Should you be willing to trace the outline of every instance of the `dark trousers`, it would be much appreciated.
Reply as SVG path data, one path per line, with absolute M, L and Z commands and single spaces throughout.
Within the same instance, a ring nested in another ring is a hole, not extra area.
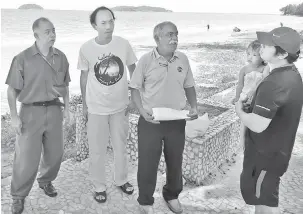
M 141 116 L 138 123 L 138 171 L 137 175 L 139 194 L 138 201 L 140 205 L 151 205 L 155 202 L 153 196 L 156 185 L 158 165 L 161 157 L 163 143 L 164 141 L 164 154 L 166 165 L 166 183 L 163 187 L 163 194 L 164 200 L 168 201 L 173 199 L 177 199 L 183 188 L 182 173 L 182 167 L 183 153 L 185 141 L 185 128 L 186 122 L 185 120 L 169 121 L 162 122 L 159 124 L 155 124 L 148 122 Z

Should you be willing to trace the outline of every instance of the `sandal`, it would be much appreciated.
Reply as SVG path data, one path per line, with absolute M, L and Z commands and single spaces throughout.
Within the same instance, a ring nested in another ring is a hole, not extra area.
M 127 183 L 123 184 L 125 185 L 119 186 L 123 192 L 129 195 L 130 195 L 134 192 L 134 188 L 128 181 Z M 130 189 L 132 190 L 129 190 Z
M 106 202 L 107 198 L 107 196 L 106 191 L 102 191 L 104 192 L 94 192 L 94 198 L 98 203 L 102 203 Z M 99 199 L 99 196 L 103 196 L 103 199 Z

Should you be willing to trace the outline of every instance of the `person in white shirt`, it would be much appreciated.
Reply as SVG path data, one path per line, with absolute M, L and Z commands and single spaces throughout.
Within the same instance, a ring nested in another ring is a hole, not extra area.
M 102 6 L 94 10 L 90 17 L 91 24 L 98 33 L 97 37 L 91 39 L 82 45 L 79 53 L 78 68 L 81 72 L 80 81 L 83 105 L 83 113 L 87 120 L 87 131 L 90 159 L 90 177 L 95 187 L 94 199 L 99 203 L 103 203 L 107 200 L 106 189 L 106 182 L 105 161 L 106 153 L 109 137 L 114 151 L 114 176 L 115 184 L 120 187 L 123 192 L 127 194 L 132 194 L 134 189 L 132 185 L 128 182 L 127 154 L 126 147 L 128 131 L 129 127 L 128 122 L 128 109 L 129 102 L 126 66 L 128 69 L 131 77 L 136 65 L 137 59 L 131 46 L 127 40 L 118 36 L 113 36 L 115 21 L 114 13 L 106 7 Z

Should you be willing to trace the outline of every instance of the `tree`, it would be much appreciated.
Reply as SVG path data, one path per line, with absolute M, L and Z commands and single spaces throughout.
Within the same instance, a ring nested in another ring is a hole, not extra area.
M 23 4 L 25 5 L 21 5 L 18 9 L 43 9 L 40 5 L 34 4 Z
M 296 10 L 295 15 L 299 16 L 303 16 L 303 3 L 302 3 L 298 5 L 297 6 Z
M 284 15 L 290 15 L 303 16 L 303 3 L 297 5 L 293 4 L 290 4 L 280 9 L 280 10 L 283 14 Z

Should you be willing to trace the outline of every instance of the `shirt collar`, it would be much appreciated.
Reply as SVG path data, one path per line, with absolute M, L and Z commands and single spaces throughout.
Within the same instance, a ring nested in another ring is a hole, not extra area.
M 296 70 L 296 68 L 294 64 L 289 64 L 291 65 L 288 65 L 276 68 L 269 72 L 271 73 L 279 71 L 283 71 L 293 69 L 291 70 Z
M 164 56 L 161 56 L 158 52 L 156 46 L 155 48 L 154 46 L 152 54 L 154 58 L 155 56 L 155 59 L 158 59 Z M 172 56 L 171 60 L 177 58 L 179 58 L 179 53 L 176 51 L 175 50 L 173 57 Z
M 37 47 L 36 42 L 30 47 L 32 48 L 30 48 L 32 55 L 33 56 L 37 54 L 41 54 Z M 55 55 L 59 55 L 58 51 L 55 49 L 57 48 L 51 47 L 51 56 L 55 54 Z

